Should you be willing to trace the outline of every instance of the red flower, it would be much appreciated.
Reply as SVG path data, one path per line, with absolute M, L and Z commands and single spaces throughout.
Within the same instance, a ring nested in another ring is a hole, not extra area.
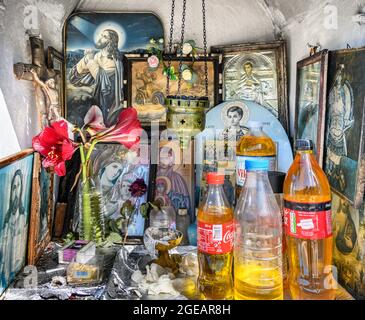
M 38 152 L 45 157 L 41 164 L 46 168 L 50 167 L 54 167 L 55 172 L 59 176 L 64 176 L 66 173 L 65 161 L 71 159 L 73 154 L 75 150 L 75 146 L 73 142 L 69 137 L 68 128 L 68 124 L 65 120 L 61 120 L 53 123 L 51 127 L 47 127 L 38 135 L 34 137 L 32 141 L 33 149 Z
M 106 127 L 104 123 L 103 116 L 101 109 L 97 106 L 93 105 L 88 111 L 84 118 L 84 123 L 87 128 L 87 131 L 92 135 L 96 134 L 98 132 L 102 131 L 106 129 Z
M 118 120 L 116 124 L 110 128 L 97 134 L 96 137 L 98 141 L 103 142 L 118 142 L 123 145 L 127 148 L 130 149 L 138 146 L 142 132 L 141 124 L 137 116 L 137 111 L 133 108 L 125 108 L 120 114 Z
M 131 193 L 132 197 L 140 197 L 144 195 L 147 191 L 147 186 L 144 181 L 144 179 L 136 179 L 136 181 L 132 183 L 129 189 L 129 190 Z

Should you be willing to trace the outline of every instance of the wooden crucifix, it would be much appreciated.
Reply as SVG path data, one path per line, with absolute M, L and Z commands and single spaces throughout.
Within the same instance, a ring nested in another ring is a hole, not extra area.
M 61 108 L 59 92 L 56 87 L 56 81 L 55 79 L 59 72 L 53 69 L 47 67 L 45 56 L 44 43 L 42 39 L 32 35 L 29 39 L 31 47 L 32 59 L 32 64 L 18 63 L 14 64 L 13 70 L 15 75 L 18 80 L 23 80 L 32 81 L 35 85 L 36 104 L 38 113 L 38 119 L 39 125 L 42 130 L 47 126 L 61 118 L 60 113 Z

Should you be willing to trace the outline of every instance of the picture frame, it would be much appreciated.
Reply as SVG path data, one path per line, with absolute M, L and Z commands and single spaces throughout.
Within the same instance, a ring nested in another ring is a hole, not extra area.
M 333 246 L 333 262 L 337 269 L 338 281 L 355 299 L 365 300 L 365 283 L 364 279 L 365 267 L 365 216 L 364 205 L 356 210 L 348 201 L 337 194 L 333 192 L 332 197 L 332 204 Z
M 32 189 L 32 181 L 34 154 L 33 149 L 26 149 L 16 154 L 0 160 L 0 187 L 3 191 L 0 196 L 0 271 L 0 296 L 15 278 L 21 269 L 25 266 L 27 257 L 27 249 Z
M 151 165 L 151 149 L 148 143 L 141 142 L 138 157 L 132 161 L 127 159 L 131 153 L 122 144 L 110 142 L 112 143 L 99 143 L 95 148 L 91 157 L 91 161 L 93 168 L 93 178 L 99 182 L 103 198 L 105 200 L 106 209 L 105 216 L 107 220 L 118 221 L 121 217 L 120 209 L 125 201 L 130 200 L 136 209 L 131 220 L 127 226 L 128 220 L 123 220 L 121 233 L 123 238 L 126 236 L 126 228 L 128 225 L 128 233 L 126 239 L 126 244 L 142 244 L 144 231 L 149 226 L 149 218 L 143 218 L 140 211 L 141 205 L 150 201 L 152 201 L 154 190 L 152 186 L 155 176 L 156 167 Z M 145 184 L 150 187 L 142 197 L 133 197 L 129 189 L 131 184 L 138 179 L 143 179 Z
M 84 117 L 92 105 L 98 105 L 103 112 L 104 122 L 108 128 L 115 123 L 120 112 L 124 105 L 124 75 L 123 56 L 127 53 L 142 54 L 146 52 L 151 39 L 164 39 L 164 27 L 159 17 L 151 12 L 114 12 L 96 11 L 92 12 L 77 12 L 71 15 L 65 23 L 63 34 L 64 38 L 65 72 L 65 105 L 66 119 L 82 128 Z M 109 65 L 104 68 L 110 68 L 106 79 L 105 74 L 94 75 L 94 68 L 87 64 L 93 60 L 92 64 L 97 67 L 104 63 Z M 98 60 L 102 50 L 109 50 L 116 58 L 107 60 L 102 63 Z M 111 89 L 108 94 L 103 96 L 102 83 L 112 82 Z M 99 44 L 105 31 L 108 35 L 109 43 L 104 49 L 100 49 L 104 44 Z M 104 77 L 104 82 L 96 81 L 98 77 Z M 109 71 L 114 69 L 114 73 Z
M 65 66 L 65 60 L 63 54 L 58 51 L 53 47 L 48 47 L 47 52 L 47 67 L 55 71 L 55 78 L 56 83 L 59 93 L 59 101 L 61 109 L 61 116 L 65 118 L 65 111 L 64 94 Z
M 297 63 L 296 97 L 295 112 L 295 122 L 294 127 L 296 139 L 309 139 L 313 141 L 316 158 L 320 166 L 323 167 L 325 121 L 326 109 L 327 87 L 328 57 L 328 50 L 324 50 L 302 60 Z
M 287 78 L 287 65 L 286 42 L 282 40 L 270 42 L 262 42 L 212 46 L 211 49 L 212 54 L 218 54 L 223 64 L 222 78 L 223 86 L 222 92 L 223 96 L 223 101 L 235 100 L 240 99 L 254 101 L 263 106 L 277 117 L 287 132 L 289 132 L 289 122 Z
M 188 147 L 184 149 L 180 149 L 180 143 L 173 132 L 167 129 L 161 133 L 161 139 L 158 148 L 158 157 L 155 184 L 154 201 L 159 200 L 162 206 L 172 207 L 177 215 L 179 209 L 187 209 L 191 222 L 195 222 L 195 182 L 194 147 L 194 141 L 191 140 Z
M 138 56 L 125 54 L 126 75 L 127 81 L 125 96 L 127 97 L 126 104 L 137 109 L 138 115 L 141 122 L 144 126 L 151 125 L 151 122 L 159 122 L 161 126 L 166 125 L 166 109 L 163 104 L 166 95 L 167 77 L 163 73 L 163 63 L 160 62 L 158 67 L 154 69 L 150 68 L 147 61 L 148 55 Z M 198 81 L 192 86 L 182 79 L 181 95 L 192 96 L 205 96 L 204 75 L 204 60 L 201 54 L 194 60 L 189 57 L 179 57 L 175 55 L 171 59 L 171 65 L 177 71 L 179 67 L 179 61 L 191 68 L 196 72 Z M 219 87 L 219 59 L 216 55 L 207 57 L 208 71 L 208 93 L 210 101 L 210 108 L 214 107 L 221 99 Z M 170 95 L 174 95 L 178 92 L 177 88 L 178 80 L 170 80 Z M 168 56 L 164 56 L 164 60 L 167 66 Z
M 32 196 L 31 211 L 28 244 L 28 265 L 35 265 L 45 249 L 51 240 L 52 230 L 52 220 L 54 204 L 54 174 L 42 167 L 40 153 L 34 153 L 34 161 L 32 183 Z
M 365 60 L 365 47 L 362 48 L 329 51 L 328 82 L 326 117 L 324 169 L 330 183 L 332 191 L 336 193 L 348 201 L 356 210 L 364 203 L 365 173 L 365 74 L 358 66 L 363 64 Z

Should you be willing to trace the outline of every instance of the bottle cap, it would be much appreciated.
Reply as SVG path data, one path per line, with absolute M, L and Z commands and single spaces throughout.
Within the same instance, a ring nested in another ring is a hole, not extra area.
M 268 171 L 269 167 L 269 161 L 264 159 L 257 159 L 253 160 L 245 160 L 245 169 L 248 171 Z
M 224 175 L 216 172 L 211 172 L 207 174 L 207 182 L 209 185 L 216 184 L 214 185 L 220 184 L 224 184 Z
M 299 151 L 313 150 L 313 141 L 308 139 L 297 139 L 295 143 L 295 149 Z

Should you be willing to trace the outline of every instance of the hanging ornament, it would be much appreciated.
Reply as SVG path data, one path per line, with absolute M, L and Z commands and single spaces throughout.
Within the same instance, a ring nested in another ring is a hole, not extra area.
M 191 139 L 205 128 L 205 114 L 210 105 L 208 95 L 208 78 L 207 55 L 206 20 L 205 7 L 205 0 L 202 0 L 203 30 L 205 74 L 205 96 L 191 96 L 181 95 L 181 85 L 182 79 L 191 85 L 197 81 L 197 76 L 191 68 L 183 64 L 183 54 L 188 52 L 191 53 L 193 48 L 189 42 L 184 43 L 186 7 L 186 0 L 183 0 L 182 25 L 181 30 L 180 53 L 178 73 L 178 90 L 177 95 L 170 95 L 170 80 L 169 73 L 167 73 L 167 81 L 165 105 L 167 108 L 167 128 L 172 130 L 179 136 L 181 149 L 188 148 Z M 171 60 L 173 36 L 175 5 L 175 0 L 172 1 L 170 28 L 168 69 L 170 70 L 171 66 Z

